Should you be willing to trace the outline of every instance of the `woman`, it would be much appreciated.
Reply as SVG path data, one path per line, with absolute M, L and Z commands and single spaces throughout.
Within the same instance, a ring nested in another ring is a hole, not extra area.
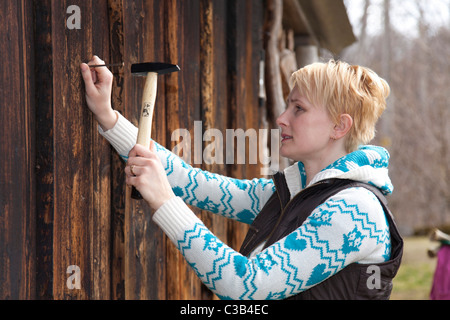
M 395 226 L 381 199 L 380 190 L 385 194 L 391 193 L 393 188 L 388 175 L 388 153 L 384 148 L 364 145 L 374 138 L 376 121 L 385 109 L 389 88 L 386 82 L 369 69 L 340 62 L 331 61 L 327 63 L 317 63 L 298 70 L 292 76 L 293 89 L 288 98 L 286 111 L 278 118 L 282 139 L 280 154 L 298 162 L 270 179 L 237 180 L 193 168 L 157 143 L 152 141 L 151 151 L 135 144 L 138 129 L 110 107 L 112 75 L 106 68 L 91 69 L 85 64 L 80 65 L 85 83 L 87 103 L 99 123 L 99 131 L 127 162 L 125 170 L 127 184 L 135 186 L 155 212 L 153 218 L 184 256 L 203 283 L 221 298 L 228 299 L 337 299 L 388 298 L 394 277 L 400 262 L 402 243 Z M 254 226 L 245 241 L 241 253 L 234 251 L 212 234 L 189 208 L 186 203 Z M 336 185 L 347 181 L 366 183 L 346 186 L 338 191 Z M 89 64 L 103 64 L 101 60 L 94 56 Z M 319 194 L 328 195 L 323 199 L 317 200 Z M 312 206 L 308 212 L 304 205 Z

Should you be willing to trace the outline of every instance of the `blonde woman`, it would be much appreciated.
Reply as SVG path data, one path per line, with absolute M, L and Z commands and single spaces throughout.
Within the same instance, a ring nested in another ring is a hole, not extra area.
M 388 175 L 389 154 L 384 148 L 367 145 L 375 136 L 375 125 L 385 108 L 389 90 L 388 84 L 371 70 L 358 66 L 351 66 L 343 62 L 330 61 L 326 63 L 315 63 L 299 70 L 292 75 L 293 89 L 288 98 L 286 111 L 276 120 L 281 130 L 281 155 L 296 161 L 294 165 L 268 179 L 238 180 L 193 168 L 159 144 L 152 142 L 151 151 L 135 144 L 138 129 L 110 107 L 112 75 L 105 67 L 91 72 L 86 64 L 81 65 L 88 105 L 99 123 L 99 131 L 127 162 L 125 169 L 127 184 L 135 186 L 155 212 L 153 218 L 183 255 L 205 285 L 222 299 L 388 299 L 392 288 L 392 282 L 400 263 L 403 244 L 383 197 L 394 190 Z M 186 204 L 194 206 L 252 225 L 240 251 L 233 250 L 211 233 Z M 95 56 L 90 63 L 95 64 L 104 63 Z

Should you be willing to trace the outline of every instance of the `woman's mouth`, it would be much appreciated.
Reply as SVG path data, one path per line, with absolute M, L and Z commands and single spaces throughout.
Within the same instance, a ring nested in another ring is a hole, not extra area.
M 281 142 L 284 142 L 288 140 L 290 140 L 294 137 L 284 134 L 282 134 L 281 137 L 282 138 Z

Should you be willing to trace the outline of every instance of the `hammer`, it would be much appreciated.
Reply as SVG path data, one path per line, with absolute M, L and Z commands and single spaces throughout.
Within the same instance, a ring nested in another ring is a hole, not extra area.
M 144 146 L 149 149 L 151 140 L 151 134 L 153 115 L 157 91 L 157 80 L 158 74 L 160 75 L 180 71 L 179 66 L 165 63 L 152 62 L 154 63 L 145 63 L 133 64 L 131 67 L 131 73 L 135 76 L 142 76 L 146 77 L 142 100 L 142 105 L 139 123 L 137 143 Z M 134 199 L 139 200 L 143 199 L 139 192 L 133 187 L 131 197 Z

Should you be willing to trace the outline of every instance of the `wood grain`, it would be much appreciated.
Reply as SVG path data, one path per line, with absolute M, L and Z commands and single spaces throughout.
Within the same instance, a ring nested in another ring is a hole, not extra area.
M 159 77 L 151 136 L 170 150 L 180 141 L 171 141 L 173 131 L 184 128 L 194 135 L 194 121 L 202 121 L 202 133 L 211 128 L 219 129 L 225 135 L 225 129 L 257 129 L 259 125 L 258 92 L 258 59 L 262 44 L 263 5 L 258 0 L 135 0 L 131 1 L 115 0 L 78 1 L 60 0 L 5 0 L 0 3 L 0 20 L 5 29 L 0 35 L 0 53 L 5 61 L 0 78 L 0 98 L 2 110 L 0 117 L 0 158 L 2 165 L 0 169 L 0 299 L 213 299 L 217 298 L 204 287 L 176 248 L 151 220 L 152 212 L 144 201 L 125 203 L 124 162 L 98 133 L 97 123 L 86 105 L 84 87 L 79 66 L 96 54 L 108 63 L 126 62 L 124 68 L 114 69 L 112 106 L 136 125 L 139 119 L 144 80 L 130 74 L 131 64 L 139 62 L 166 62 L 180 65 L 182 71 Z M 257 166 L 220 163 L 207 164 L 203 158 L 203 149 L 212 141 L 206 141 L 198 148 L 192 139 L 191 153 L 186 155 L 186 160 L 196 167 L 239 178 L 252 177 L 258 173 Z M 245 235 L 246 227 L 228 221 L 221 217 L 192 208 L 219 237 L 237 249 Z M 81 10 L 81 29 L 66 28 L 67 8 L 76 4 Z M 68 289 L 67 267 L 77 265 L 81 272 L 81 289 Z
M 35 154 L 34 131 L 34 86 L 32 22 L 28 17 L 32 14 L 30 3 L 26 1 L 3 1 L 0 5 L 0 20 L 5 28 L 0 35 L 0 41 L 2 48 L 1 57 L 9 63 L 4 63 L 0 77 L 0 104 L 2 111 L 0 117 L 0 159 L 2 164 L 0 170 L 0 299 L 33 299 L 35 295 L 35 270 L 36 266 L 35 247 L 35 217 L 34 160 Z

